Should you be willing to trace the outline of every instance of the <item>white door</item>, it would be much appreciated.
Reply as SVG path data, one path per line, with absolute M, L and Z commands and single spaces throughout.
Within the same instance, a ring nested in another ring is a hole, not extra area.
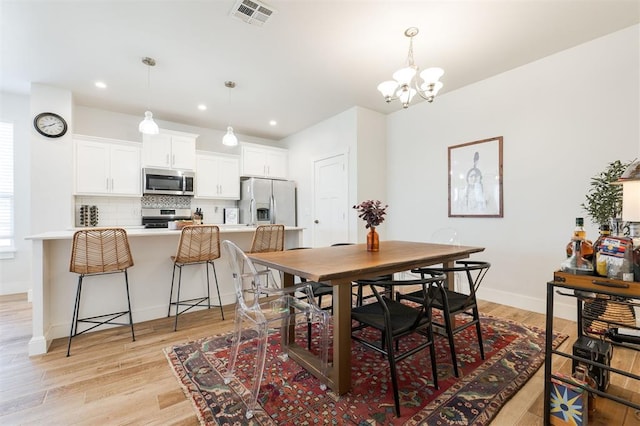
M 335 243 L 348 242 L 347 197 L 348 180 L 346 166 L 345 153 L 314 161 L 314 210 L 313 233 L 313 247 L 319 247 L 328 246 Z

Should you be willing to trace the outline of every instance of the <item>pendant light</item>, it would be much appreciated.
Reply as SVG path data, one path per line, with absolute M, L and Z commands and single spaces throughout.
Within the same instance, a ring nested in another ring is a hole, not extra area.
M 140 122 L 139 127 L 139 131 L 144 134 L 150 135 L 154 135 L 159 133 L 159 128 L 153 119 L 153 115 L 151 111 L 147 110 L 144 115 L 145 115 L 144 119 Z M 144 57 L 141 62 L 148 67 L 147 70 L 148 77 L 147 80 L 147 84 L 148 98 L 150 91 L 150 68 L 156 65 L 156 61 L 152 58 L 148 57 Z M 149 102 L 147 100 L 147 105 Z
M 223 145 L 230 146 L 238 146 L 238 140 L 233 131 L 233 129 L 230 125 L 227 127 L 227 131 L 222 140 Z M 226 81 L 224 86 L 228 88 L 229 96 L 228 100 L 229 108 L 229 114 L 230 116 L 231 96 L 231 89 L 235 88 L 236 83 L 232 81 Z

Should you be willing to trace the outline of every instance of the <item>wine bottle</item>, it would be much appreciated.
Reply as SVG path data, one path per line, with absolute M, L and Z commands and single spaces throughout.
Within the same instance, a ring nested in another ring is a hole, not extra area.
M 640 330 L 636 329 L 628 328 L 610 328 L 605 331 L 605 337 L 606 337 L 614 342 L 621 343 L 628 343 L 638 345 L 640 345 Z

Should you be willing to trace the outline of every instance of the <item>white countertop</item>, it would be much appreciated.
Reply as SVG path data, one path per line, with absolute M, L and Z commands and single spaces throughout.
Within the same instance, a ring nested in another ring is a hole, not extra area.
M 152 236 L 175 235 L 179 235 L 182 230 L 170 230 L 167 228 L 145 228 L 142 226 L 123 226 L 129 237 L 145 237 Z M 71 239 L 77 230 L 88 229 L 92 229 L 89 227 L 71 229 L 58 231 L 50 231 L 25 237 L 28 240 L 48 240 Z M 221 233 L 254 233 L 256 226 L 222 224 L 214 224 L 219 227 Z M 302 230 L 302 227 L 285 226 L 285 231 L 291 231 Z

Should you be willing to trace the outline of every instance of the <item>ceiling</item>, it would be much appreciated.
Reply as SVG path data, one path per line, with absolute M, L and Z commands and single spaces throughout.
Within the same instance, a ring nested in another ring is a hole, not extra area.
M 157 119 L 222 130 L 231 122 L 238 133 L 278 140 L 357 105 L 386 114 L 401 109 L 397 104 L 387 105 L 376 88 L 379 82 L 390 79 L 392 72 L 406 64 L 408 45 L 404 30 L 413 25 L 421 30 L 414 40 L 414 58 L 420 69 L 438 65 L 444 69 L 442 94 L 640 22 L 640 1 L 588 0 L 504 1 L 379 1 L 269 0 L 264 2 L 276 11 L 263 26 L 250 25 L 229 15 L 237 0 L 111 1 L 88 0 L 70 1 L 0 0 L 0 91 L 28 94 L 30 81 L 71 90 L 76 104 L 140 116 L 149 108 Z M 155 58 L 158 64 L 149 70 L 140 60 L 146 55 Z M 223 82 L 233 79 L 238 85 L 230 91 Z M 95 80 L 105 81 L 108 89 L 96 89 Z M 206 112 L 197 110 L 199 102 L 208 105 Z M 277 126 L 269 126 L 269 120 L 277 120 Z

